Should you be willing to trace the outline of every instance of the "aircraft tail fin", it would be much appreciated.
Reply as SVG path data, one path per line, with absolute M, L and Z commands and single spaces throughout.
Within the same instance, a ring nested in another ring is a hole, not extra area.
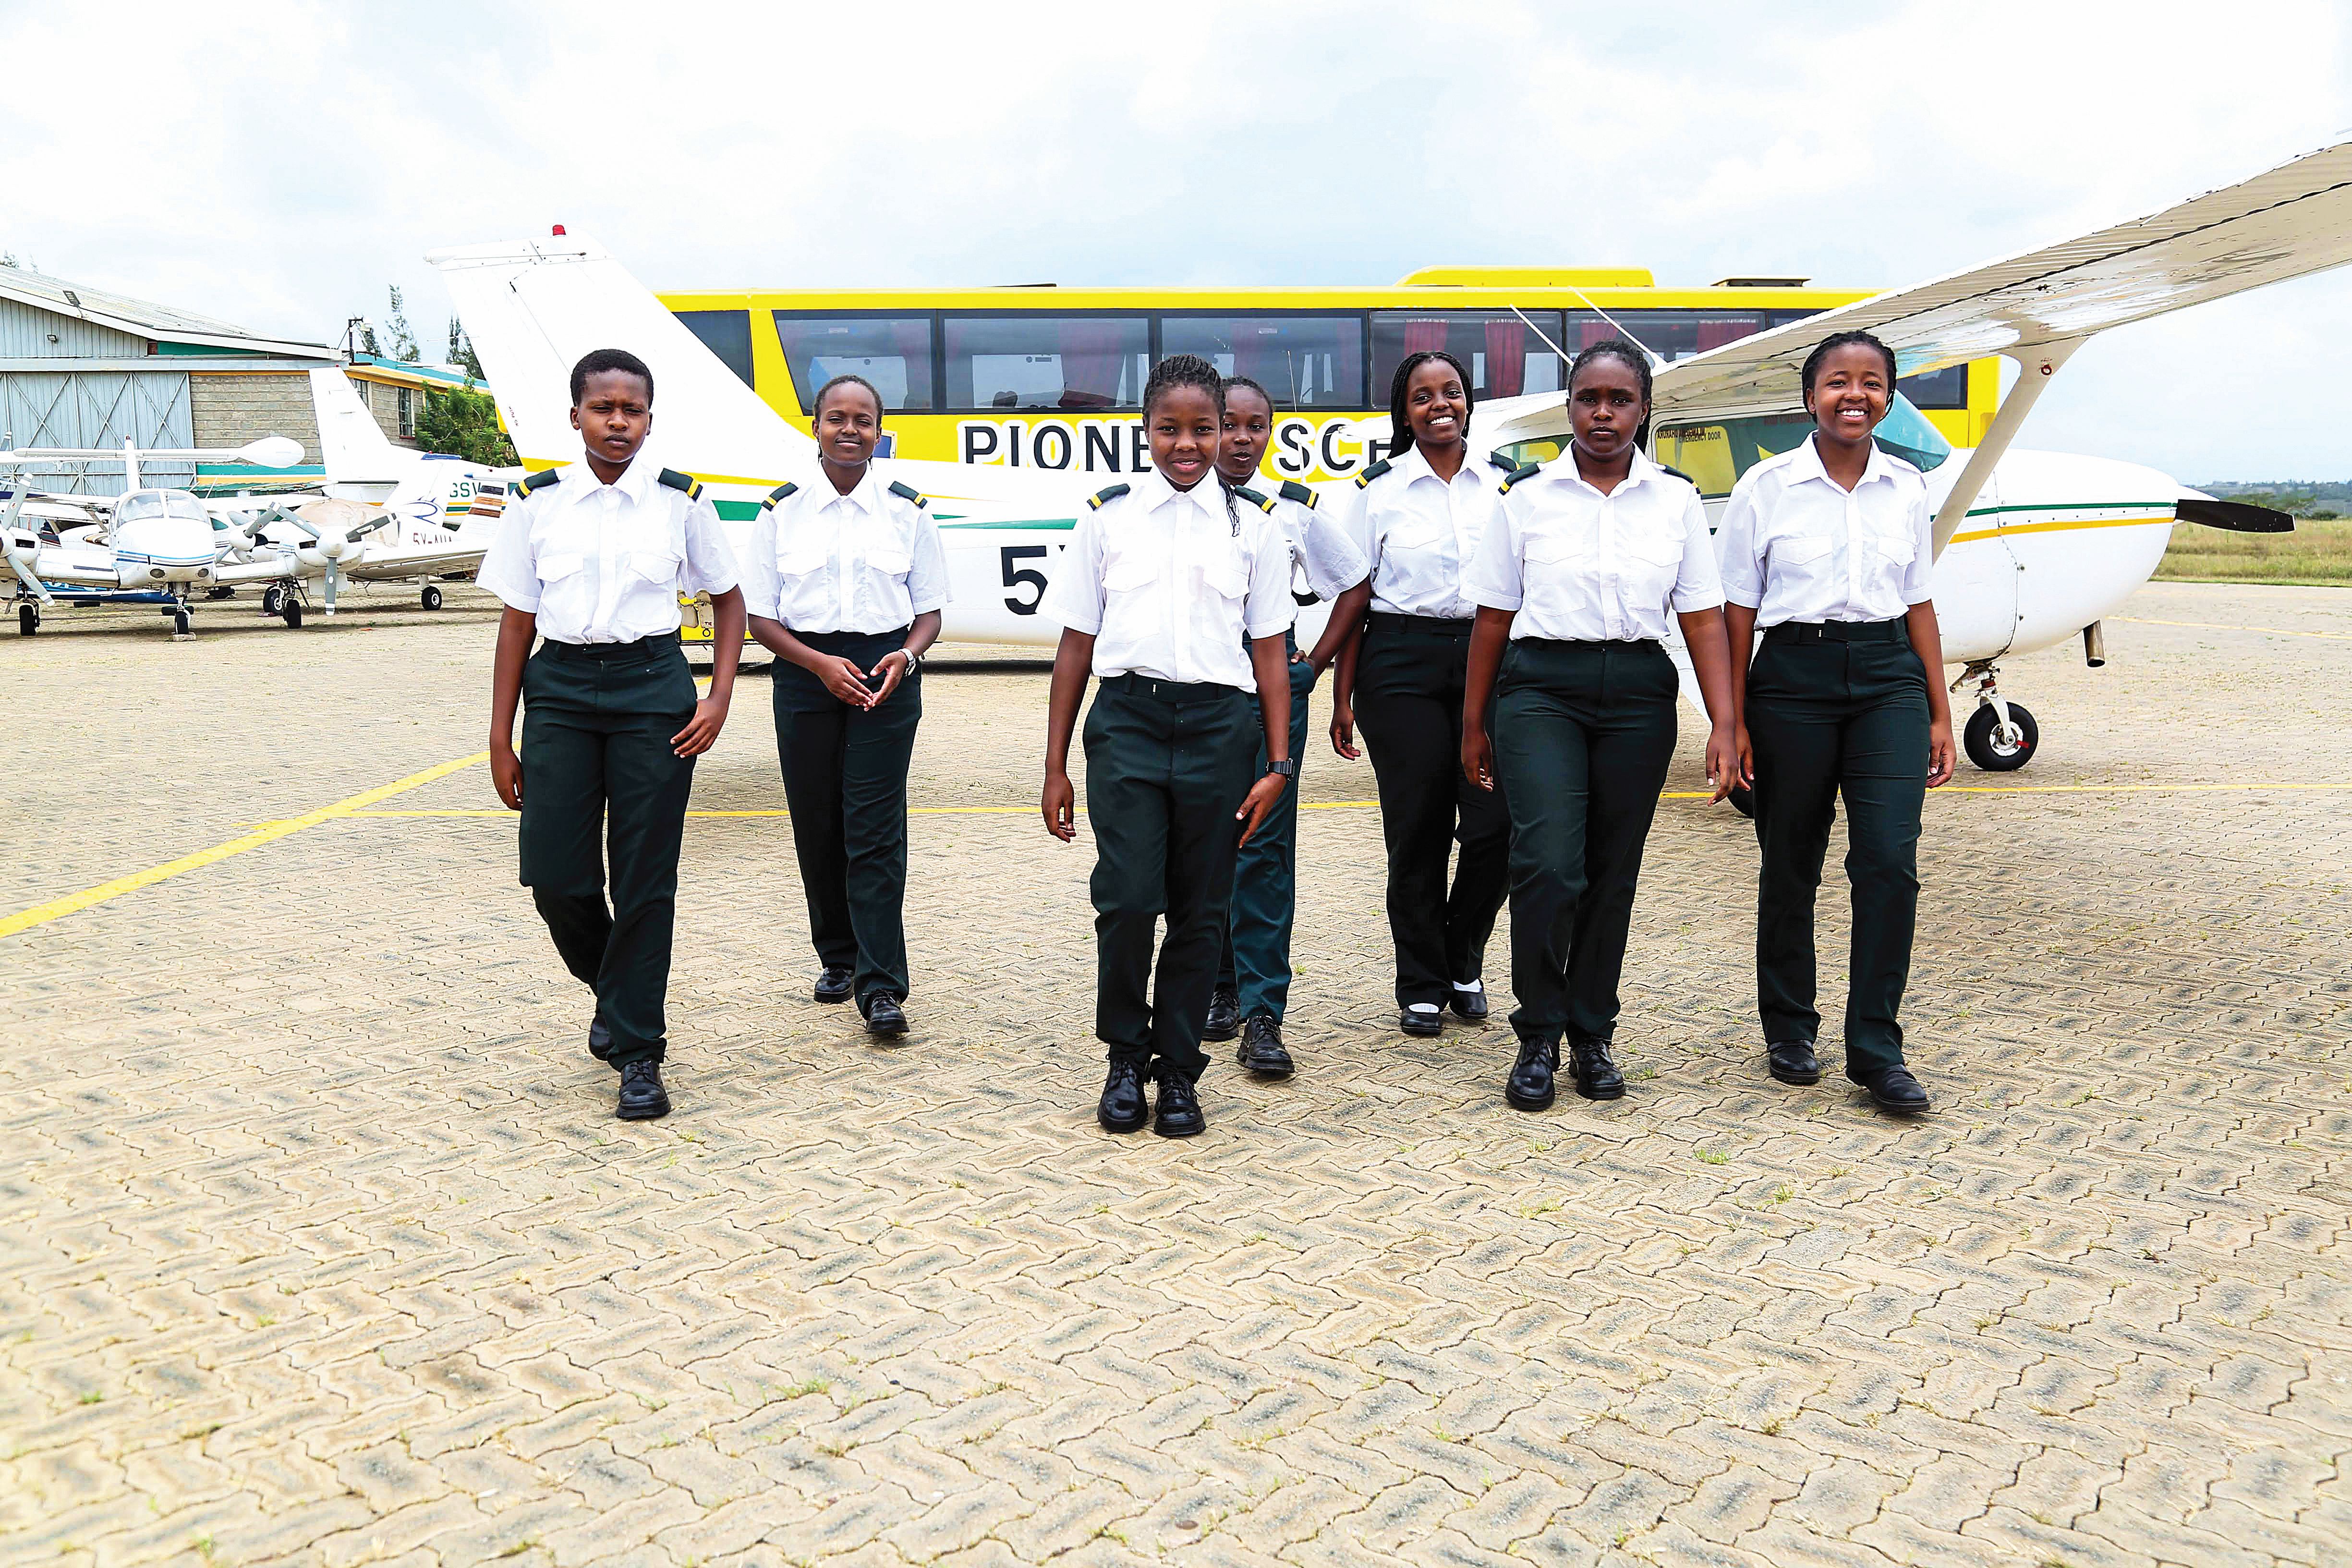
M 655 377 L 656 418 L 645 452 L 663 465 L 704 477 L 771 482 L 800 472 L 814 462 L 814 441 L 788 426 L 617 261 L 590 241 L 561 237 L 434 251 L 425 259 L 441 272 L 486 372 L 501 417 L 527 467 L 576 460 L 582 445 L 569 420 L 570 368 L 583 354 L 597 348 L 623 348 L 643 359 Z
M 400 478 L 407 465 L 361 399 L 348 377 L 337 367 L 312 368 L 309 375 L 324 468 L 330 482 L 385 482 Z

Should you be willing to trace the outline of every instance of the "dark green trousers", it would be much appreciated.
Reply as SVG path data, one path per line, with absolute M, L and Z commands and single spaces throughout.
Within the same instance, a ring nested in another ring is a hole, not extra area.
M 1098 852 L 1090 884 L 1097 942 L 1097 1032 L 1110 1059 L 1135 1060 L 1153 1076 L 1174 1070 L 1196 1080 L 1208 1063 L 1200 1045 L 1228 916 L 1240 826 L 1234 817 L 1252 784 L 1251 703 L 1239 689 L 1211 683 L 1178 683 L 1127 675 L 1103 681 L 1084 721 L 1087 813 Z M 1153 941 L 1162 916 L 1167 923 L 1154 973 Z
M 1657 642 L 1565 642 L 1524 638 L 1510 642 L 1500 672 L 1492 725 L 1496 774 L 1509 808 L 1512 984 L 1518 1003 L 1511 1022 L 1521 1037 L 1606 1043 L 1614 1036 L 1625 947 L 1643 849 L 1676 740 L 1677 675 L 1672 661 Z
M 862 1013 L 874 994 L 886 994 L 903 1001 L 910 990 L 902 914 L 908 866 L 907 780 L 921 708 L 920 675 L 908 676 L 879 708 L 861 710 L 839 700 L 810 671 L 780 659 L 772 667 L 773 702 L 779 756 L 813 942 L 821 964 L 854 970 L 854 994 Z M 906 628 L 881 634 L 795 633 L 815 650 L 853 660 L 865 671 L 906 642 Z
M 666 994 L 672 952 L 677 873 L 694 760 L 675 755 L 671 738 L 690 721 L 697 700 L 694 680 L 674 635 L 620 645 L 542 644 L 525 667 L 520 756 L 524 799 L 520 827 L 520 881 L 529 887 L 567 970 L 595 991 L 598 1013 L 612 1036 L 606 1059 L 615 1067 L 666 1056 Z M 610 861 L 610 908 L 605 896 L 607 850 Z
M 1487 940 L 1507 889 L 1509 822 L 1504 784 L 1490 792 L 1469 784 L 1460 765 L 1461 719 L 1470 623 L 1375 613 L 1371 617 L 1359 653 L 1354 705 L 1375 772 L 1388 863 L 1387 910 L 1395 952 L 1397 1005 L 1447 1004 L 1454 984 L 1480 979 Z M 1448 861 L 1457 837 L 1461 847 L 1450 894 L 1447 888 Z
M 1769 628 L 1748 674 L 1746 720 L 1755 755 L 1755 827 L 1762 848 L 1757 944 L 1759 1009 L 1767 1041 L 1817 1040 L 1820 1020 L 1816 1005 L 1815 900 L 1838 797 L 1845 799 L 1849 847 L 1844 866 L 1853 899 L 1851 975 L 1845 1022 L 1846 1068 L 1849 1078 L 1903 1061 L 1903 1033 L 1898 1018 L 1913 943 L 1918 886 L 1916 858 L 1929 742 L 1927 673 L 1898 621 Z
M 1298 780 L 1295 776 L 1271 815 L 1238 853 L 1219 981 L 1236 987 L 1243 1017 L 1263 1014 L 1279 1022 L 1285 1016 L 1292 974 L 1290 953 L 1295 917 Z M 1315 680 L 1312 666 L 1293 659 L 1287 666 L 1290 678 L 1289 756 L 1297 763 L 1304 759 L 1308 726 L 1308 700 Z M 1263 776 L 1268 764 L 1258 700 L 1254 692 L 1249 698 L 1252 725 L 1258 738 L 1253 778 Z M 1286 637 L 1286 650 L 1296 652 L 1295 639 Z

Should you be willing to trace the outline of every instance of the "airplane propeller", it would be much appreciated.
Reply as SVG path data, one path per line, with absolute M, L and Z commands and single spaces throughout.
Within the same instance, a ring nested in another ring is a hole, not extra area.
M 387 511 L 336 534 L 323 531 L 296 510 L 287 509 L 279 514 L 314 541 L 311 552 L 323 560 L 325 574 L 323 583 L 324 610 L 331 616 L 335 611 L 343 559 L 358 554 L 363 536 L 397 521 L 396 516 Z M 354 510 L 350 503 L 332 501 L 314 504 L 312 510 L 324 515 L 326 509 Z
M 2225 500 L 2209 497 L 2184 495 L 2176 504 L 2177 520 L 2230 531 L 2262 533 L 2293 532 L 2295 521 L 2290 513 L 2248 502 Z

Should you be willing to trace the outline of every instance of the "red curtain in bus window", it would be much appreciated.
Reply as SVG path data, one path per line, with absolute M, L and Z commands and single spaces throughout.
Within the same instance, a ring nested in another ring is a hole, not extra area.
M 1696 350 L 1701 353 L 1722 346 L 1759 331 L 1761 321 L 1752 317 L 1702 319 L 1696 326 Z
M 1604 341 L 1621 336 L 1617 329 L 1605 320 L 1592 319 L 1580 321 L 1579 352 Z
M 1447 328 L 1444 321 L 1408 319 L 1404 327 L 1403 348 L 1406 355 L 1429 351 L 1442 350 L 1446 346 Z
M 1515 320 L 1493 320 L 1485 323 L 1486 386 L 1485 395 L 1501 397 L 1517 396 L 1524 390 L 1527 329 L 1524 322 Z
M 1234 374 L 1252 379 L 1265 386 L 1277 407 L 1292 400 L 1289 386 L 1290 377 L 1279 334 L 1262 332 L 1255 323 L 1245 320 L 1238 322 L 1230 338 L 1234 363 Z
M 1060 356 L 1065 390 L 1058 403 L 1066 409 L 1109 408 L 1117 404 L 1121 362 L 1122 322 L 1116 320 L 1078 320 L 1060 322 Z

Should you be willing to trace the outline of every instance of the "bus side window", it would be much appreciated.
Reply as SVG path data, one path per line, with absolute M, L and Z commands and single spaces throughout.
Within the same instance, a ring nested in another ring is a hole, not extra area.
M 887 410 L 929 411 L 937 406 L 932 385 L 932 321 L 929 316 L 824 315 L 777 310 L 774 321 L 801 408 L 809 412 L 817 391 L 835 376 L 848 373 L 863 376 L 877 388 Z
M 1150 325 L 1142 313 L 1057 317 L 1025 311 L 982 316 L 949 316 L 943 321 L 948 408 L 958 410 L 1047 409 L 1080 413 L 1139 407 L 1150 363 Z

